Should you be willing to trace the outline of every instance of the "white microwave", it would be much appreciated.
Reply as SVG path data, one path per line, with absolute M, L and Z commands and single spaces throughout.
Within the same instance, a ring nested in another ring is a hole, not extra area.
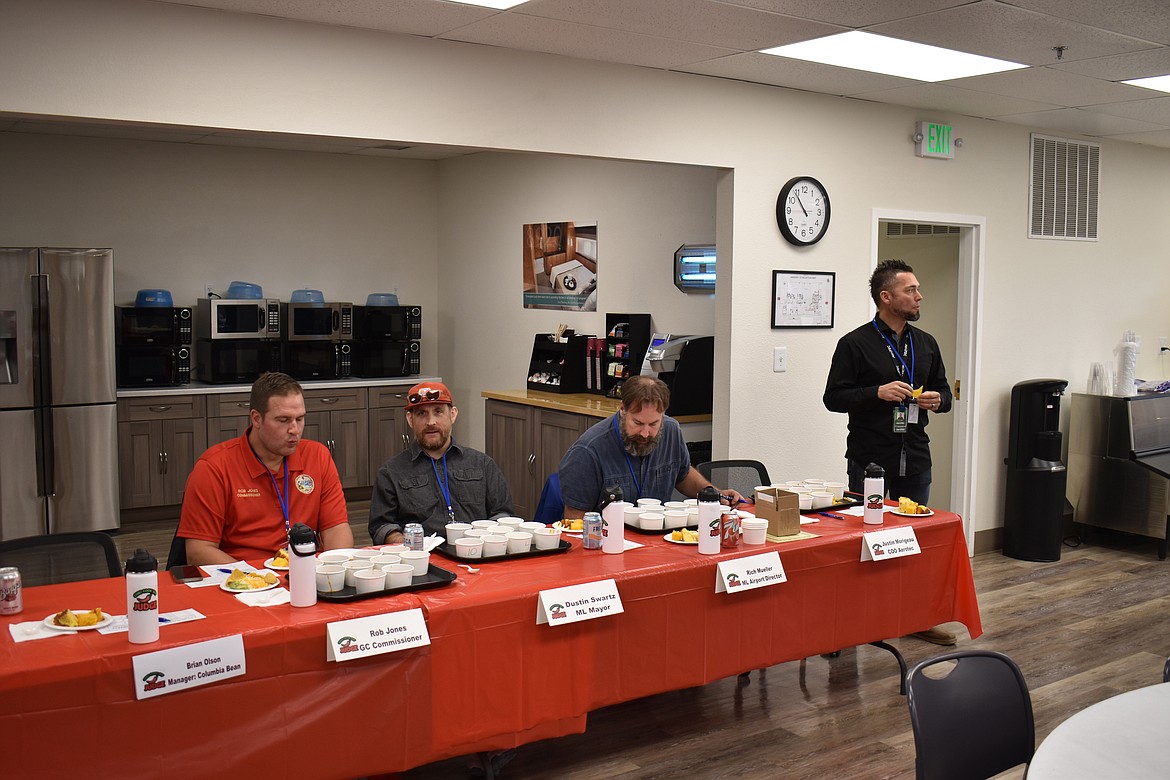
M 236 299 L 202 298 L 197 301 L 196 319 L 199 338 L 207 340 L 236 339 L 279 339 L 281 335 L 281 309 L 279 299 Z

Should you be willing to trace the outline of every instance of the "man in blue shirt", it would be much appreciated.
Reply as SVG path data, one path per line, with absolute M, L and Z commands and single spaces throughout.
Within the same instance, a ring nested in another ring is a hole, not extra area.
M 568 450 L 559 465 L 559 477 L 565 517 L 569 519 L 581 518 L 588 511 L 598 511 L 605 487 L 621 486 L 624 500 L 634 503 L 638 498 L 656 498 L 663 501 L 669 500 L 674 488 L 687 497 L 695 497 L 700 489 L 711 484 L 692 466 L 679 424 L 665 414 L 670 398 L 669 388 L 659 379 L 646 376 L 633 376 L 623 383 L 621 407 L 617 413 L 592 426 Z M 733 489 L 722 493 L 734 502 L 742 500 L 742 496 Z

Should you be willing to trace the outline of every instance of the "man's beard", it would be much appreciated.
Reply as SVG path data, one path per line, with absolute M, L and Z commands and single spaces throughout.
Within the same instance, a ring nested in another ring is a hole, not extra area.
M 647 439 L 640 437 L 634 437 L 623 432 L 621 437 L 623 445 L 629 454 L 638 457 L 643 457 L 651 453 L 659 444 L 661 433 L 651 438 Z
M 908 313 L 904 316 L 904 320 L 908 322 L 915 322 L 920 319 L 921 311 L 919 310 L 915 310 Z
M 443 449 L 447 445 L 450 440 L 450 434 L 442 431 L 433 431 L 429 432 L 425 431 L 421 434 L 416 434 L 416 441 L 422 450 L 428 452 L 437 451 Z M 433 447 L 428 447 L 426 441 L 425 437 L 432 433 L 437 433 L 441 436 L 439 442 Z

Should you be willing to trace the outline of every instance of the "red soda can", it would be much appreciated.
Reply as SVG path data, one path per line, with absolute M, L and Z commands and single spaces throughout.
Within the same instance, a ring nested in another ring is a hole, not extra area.
M 721 528 L 721 547 L 726 548 L 737 548 L 740 544 L 741 525 L 739 516 L 737 511 L 733 510 L 722 513 L 720 522 Z
M 22 582 L 19 570 L 15 567 L 0 567 L 0 615 L 10 615 L 17 614 L 23 611 Z

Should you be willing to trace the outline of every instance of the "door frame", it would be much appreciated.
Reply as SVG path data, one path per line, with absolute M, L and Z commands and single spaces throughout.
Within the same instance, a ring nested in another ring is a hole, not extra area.
M 955 416 L 951 479 L 952 510 L 962 518 L 969 554 L 974 552 L 974 518 L 977 512 L 979 447 L 978 428 L 975 424 L 973 396 L 980 383 L 983 293 L 983 279 L 986 220 L 984 216 L 882 208 L 874 208 L 872 216 L 871 251 L 871 269 L 876 268 L 880 226 L 881 222 L 900 222 L 939 225 L 951 225 L 960 227 L 956 324 L 956 360 L 951 382 L 960 381 L 960 395 L 954 402 L 952 412 Z

